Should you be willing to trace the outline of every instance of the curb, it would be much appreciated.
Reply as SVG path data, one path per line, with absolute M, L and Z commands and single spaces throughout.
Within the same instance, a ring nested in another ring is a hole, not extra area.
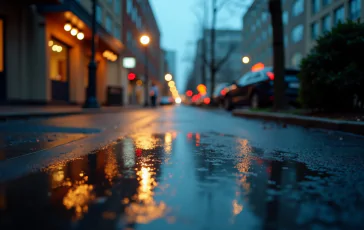
M 280 113 L 260 112 L 252 112 L 244 110 L 234 110 L 232 115 L 239 117 L 244 117 L 256 119 L 271 120 L 269 121 L 283 122 L 287 124 L 291 124 L 301 126 L 308 128 L 318 128 L 346 132 L 355 134 L 364 135 L 364 122 L 346 121 L 337 120 L 322 118 L 316 118 L 298 115 L 284 114 Z
M 43 118 L 54 117 L 69 116 L 73 115 L 94 114 L 115 113 L 121 112 L 127 110 L 127 108 L 122 108 L 124 109 L 113 110 L 101 109 L 95 109 L 83 110 L 75 111 L 55 112 L 40 112 L 42 111 L 34 112 L 14 113 L 0 114 L 0 121 L 15 120 L 24 120 L 34 118 Z

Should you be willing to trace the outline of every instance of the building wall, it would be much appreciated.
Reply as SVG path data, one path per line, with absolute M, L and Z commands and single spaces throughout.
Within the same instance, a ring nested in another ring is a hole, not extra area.
M 329 4 L 324 5 L 322 1 L 319 1 L 318 9 L 317 13 L 313 11 L 313 1 L 306 1 L 306 8 L 308 9 L 306 12 L 307 18 L 306 22 L 306 26 L 309 32 L 306 35 L 306 47 L 307 47 L 306 51 L 309 52 L 316 43 L 314 42 L 316 41 L 313 36 L 312 27 L 316 22 L 318 26 L 318 35 L 324 34 L 323 27 L 323 21 L 325 16 L 330 15 L 330 29 L 335 23 L 335 11 L 342 6 L 344 7 L 344 20 L 348 19 L 357 20 L 358 18 L 351 14 L 351 3 L 355 2 L 355 1 L 359 2 L 360 8 L 360 12 L 357 16 L 363 21 L 364 15 L 364 0 L 354 0 L 356 1 L 348 0 L 331 0 Z
M 5 44 L 5 63 L 7 83 L 7 99 L 12 101 L 25 100 L 30 100 L 36 102 L 47 102 L 49 94 L 47 90 L 47 69 L 43 67 L 46 66 L 46 52 L 45 39 L 46 29 L 44 25 L 44 18 L 38 15 L 32 7 L 14 7 L 7 5 L 0 6 L 0 14 L 4 20 Z

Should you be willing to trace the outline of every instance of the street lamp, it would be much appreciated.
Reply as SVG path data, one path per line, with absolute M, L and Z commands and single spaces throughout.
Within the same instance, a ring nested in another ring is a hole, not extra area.
M 250 62 L 250 58 L 246 56 L 245 55 L 242 59 L 242 63 L 247 64 Z
M 168 74 L 165 75 L 165 80 L 169 82 L 170 81 L 172 80 L 173 76 L 172 75 L 168 73 Z
M 145 48 L 145 93 L 144 91 L 145 97 L 145 101 L 144 106 L 147 107 L 149 103 L 147 102 L 149 101 L 148 98 L 149 95 L 148 94 L 149 81 L 148 70 L 148 58 L 147 53 L 148 49 L 147 49 L 150 42 L 150 37 L 147 35 L 142 35 L 140 38 L 140 42 Z
M 88 84 L 86 100 L 83 106 L 85 108 L 100 108 L 100 106 L 97 100 L 96 93 L 96 73 L 97 65 L 95 61 L 95 44 L 96 24 L 96 0 L 92 0 L 92 28 L 91 49 L 91 58 L 90 62 L 88 66 L 88 73 L 89 71 L 88 80 L 89 84 Z

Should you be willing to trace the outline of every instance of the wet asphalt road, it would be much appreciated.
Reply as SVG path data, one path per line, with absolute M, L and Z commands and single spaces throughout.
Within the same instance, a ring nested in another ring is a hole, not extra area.
M 184 107 L 170 107 L 156 110 L 138 110 L 120 114 L 86 115 L 40 120 L 0 123 L 0 151 L 2 158 L 0 162 L 0 229 L 133 229 L 137 230 L 186 229 L 197 230 L 248 229 L 364 229 L 364 137 L 322 130 L 317 130 L 266 122 L 236 118 L 223 111 L 206 110 Z M 102 143 L 116 139 L 105 147 Z

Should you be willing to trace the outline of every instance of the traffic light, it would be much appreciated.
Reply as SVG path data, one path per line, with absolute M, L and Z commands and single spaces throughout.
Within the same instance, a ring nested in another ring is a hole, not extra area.
M 131 72 L 131 73 L 128 74 L 128 80 L 132 81 L 136 79 L 136 74 Z

